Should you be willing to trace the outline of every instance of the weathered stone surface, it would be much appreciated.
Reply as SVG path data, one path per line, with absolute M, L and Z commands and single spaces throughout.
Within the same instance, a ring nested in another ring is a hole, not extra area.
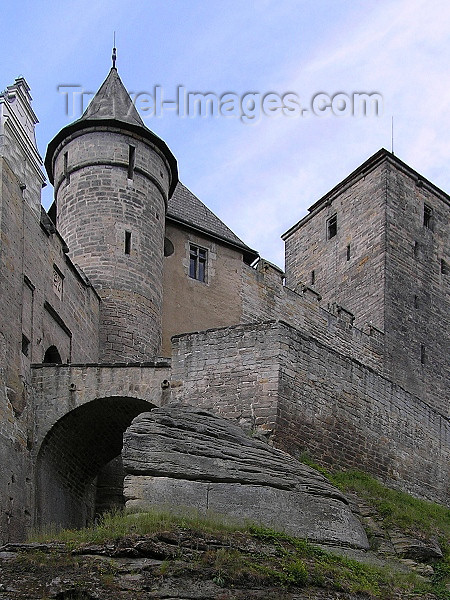
M 401 531 L 390 531 L 390 537 L 397 555 L 406 559 L 411 559 L 420 562 L 426 562 L 430 560 L 439 559 L 443 557 L 442 551 L 437 541 L 431 539 L 423 540 L 404 535 Z
M 123 461 L 126 473 L 124 492 L 128 507 L 164 506 L 176 510 L 194 509 L 202 513 L 210 512 L 223 514 L 233 520 L 257 522 L 286 531 L 291 534 L 327 543 L 337 543 L 359 547 L 368 547 L 367 539 L 361 525 L 349 508 L 347 499 L 318 472 L 300 463 L 287 454 L 249 436 L 237 425 L 230 421 L 201 410 L 178 406 L 170 406 L 139 415 L 124 435 Z

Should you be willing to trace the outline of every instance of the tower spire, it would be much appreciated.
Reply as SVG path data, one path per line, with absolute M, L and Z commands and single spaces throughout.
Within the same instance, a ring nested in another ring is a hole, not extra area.
M 112 68 L 116 69 L 116 59 L 117 59 L 115 43 L 115 30 L 114 33 L 114 40 L 113 45 L 114 43 L 112 54 Z

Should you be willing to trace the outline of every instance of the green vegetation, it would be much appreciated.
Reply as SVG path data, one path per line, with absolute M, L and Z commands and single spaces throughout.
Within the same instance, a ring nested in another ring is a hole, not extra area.
M 331 482 L 343 491 L 352 491 L 375 507 L 386 527 L 394 527 L 414 535 L 439 535 L 450 539 L 450 509 L 438 504 L 415 498 L 406 493 L 388 488 L 372 477 L 359 471 L 347 471 L 335 473 L 329 476 Z
M 29 541 L 42 542 L 50 540 L 63 542 L 74 548 L 84 543 L 100 544 L 132 535 L 148 535 L 163 531 L 174 531 L 182 528 L 205 533 L 221 533 L 232 532 L 241 530 L 242 526 L 230 522 L 218 515 L 200 516 L 194 512 L 179 516 L 175 516 L 168 511 L 156 510 L 147 512 L 125 512 L 118 511 L 104 514 L 99 520 L 97 524 L 81 529 L 73 530 L 59 530 L 47 528 L 31 536 Z
M 57 533 L 49 531 L 34 537 L 35 541 L 56 540 L 64 543 L 68 550 L 80 549 L 85 544 L 119 544 L 125 539 L 129 542 L 147 535 L 158 542 L 158 535 L 172 533 L 175 540 L 175 553 L 163 560 L 154 574 L 160 578 L 189 576 L 195 579 L 209 579 L 222 588 L 232 587 L 271 586 L 285 589 L 311 586 L 356 594 L 364 594 L 369 598 L 407 597 L 420 599 L 425 597 L 448 600 L 449 594 L 446 585 L 450 577 L 450 511 L 442 506 L 414 498 L 405 493 L 387 488 L 367 474 L 356 471 L 330 473 L 303 457 L 305 462 L 318 470 L 343 492 L 352 492 L 374 508 L 377 520 L 385 529 L 394 528 L 419 537 L 438 536 L 445 558 L 433 565 L 434 575 L 429 582 L 413 573 L 408 575 L 381 568 L 366 565 L 325 551 L 307 542 L 270 529 L 252 524 L 245 526 L 234 524 L 216 515 L 201 517 L 193 512 L 178 517 L 167 511 L 154 511 L 143 513 L 128 513 L 118 512 L 104 515 L 97 525 L 80 530 L 64 530 Z M 115 580 L 114 570 L 102 574 L 102 582 L 113 589 Z M 37 553 L 31 560 L 37 564 L 52 561 L 48 554 L 45 558 Z M 185 555 L 186 547 L 195 549 L 194 554 Z M 63 563 L 67 558 L 57 559 Z
M 425 536 L 435 535 L 450 541 L 450 509 L 438 504 L 416 498 L 406 493 L 386 487 L 377 480 L 364 472 L 353 470 L 334 472 L 330 472 L 313 462 L 305 453 L 301 458 L 302 462 L 322 473 L 331 483 L 344 492 L 353 492 L 375 508 L 386 528 L 394 527 L 412 535 Z
M 191 577 L 195 579 L 209 579 L 222 588 L 230 587 L 273 586 L 285 589 L 306 587 L 310 586 L 352 593 L 364 593 L 370 598 L 391 598 L 393 593 L 404 594 L 412 598 L 423 598 L 426 593 L 433 593 L 435 598 L 446 598 L 445 583 L 446 572 L 444 567 L 436 572 L 435 581 L 428 583 L 414 574 L 405 575 L 386 569 L 368 566 L 349 559 L 326 552 L 303 540 L 258 525 L 234 526 L 217 517 L 202 518 L 195 515 L 178 517 L 165 512 L 148 512 L 135 514 L 117 513 L 104 515 L 97 526 L 79 530 L 66 530 L 51 538 L 64 542 L 68 549 L 82 548 L 84 544 L 120 544 L 121 539 L 126 538 L 128 545 L 131 540 L 149 536 L 156 540 L 160 534 L 171 532 L 178 541 L 178 548 L 175 555 L 163 561 L 155 574 L 160 577 Z M 115 574 L 109 571 L 102 578 L 103 583 L 113 590 Z M 203 548 L 187 558 L 185 549 L 198 547 Z
M 344 492 L 352 492 L 374 508 L 379 522 L 386 530 L 397 529 L 407 534 L 420 538 L 427 538 L 434 537 L 438 539 L 443 553 L 443 559 L 433 564 L 434 574 L 432 581 L 433 592 L 437 598 L 449 599 L 450 595 L 447 585 L 450 581 L 450 509 L 441 505 L 413 497 L 406 493 L 386 487 L 377 480 L 366 473 L 356 470 L 330 472 L 313 462 L 305 453 L 300 460 L 322 473 L 331 483 Z

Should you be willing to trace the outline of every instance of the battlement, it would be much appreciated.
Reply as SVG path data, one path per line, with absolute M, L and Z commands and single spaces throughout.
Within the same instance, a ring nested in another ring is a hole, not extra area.
M 330 305 L 322 300 L 322 296 L 311 287 L 299 282 L 294 290 L 284 285 L 284 278 L 280 269 L 261 259 L 256 268 L 244 267 L 242 295 L 243 309 L 243 323 L 281 318 L 286 322 L 347 356 L 352 357 L 381 372 L 383 368 L 384 333 L 367 323 L 363 329 L 354 326 L 354 314 L 335 303 Z

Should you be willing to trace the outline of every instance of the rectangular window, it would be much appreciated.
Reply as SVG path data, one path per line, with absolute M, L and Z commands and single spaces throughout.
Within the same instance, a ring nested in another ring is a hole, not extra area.
M 315 270 L 312 270 L 311 273 L 311 285 L 314 285 L 315 283 Z
M 337 235 L 337 215 L 335 214 L 327 220 L 327 239 L 331 239 Z
M 419 254 L 419 244 L 416 240 L 414 243 L 413 253 L 414 257 L 414 258 L 418 258 Z
M 191 244 L 190 247 L 190 257 L 189 276 L 193 279 L 198 280 L 202 282 L 206 282 L 207 250 Z
M 441 274 L 448 275 L 450 270 L 449 267 L 449 266 L 444 259 L 441 259 L 440 264 L 440 268 Z
M 127 231 L 125 231 L 124 251 L 124 252 L 126 255 L 130 255 L 131 253 L 131 232 Z
M 350 261 L 351 255 L 351 248 L 350 243 L 348 246 L 347 244 L 346 255 L 346 260 L 349 261 Z
M 423 221 L 423 226 L 427 228 L 432 229 L 433 221 L 433 209 L 429 206 L 425 204 L 424 206 Z
M 136 148 L 134 146 L 130 145 L 129 144 L 129 148 L 128 169 L 128 176 L 127 174 L 128 179 L 132 180 L 133 178 L 134 171 L 135 165 L 135 152 Z
M 70 177 L 68 171 L 68 152 L 65 152 L 64 155 L 64 176 L 66 180 L 66 183 L 69 183 L 70 179 Z

